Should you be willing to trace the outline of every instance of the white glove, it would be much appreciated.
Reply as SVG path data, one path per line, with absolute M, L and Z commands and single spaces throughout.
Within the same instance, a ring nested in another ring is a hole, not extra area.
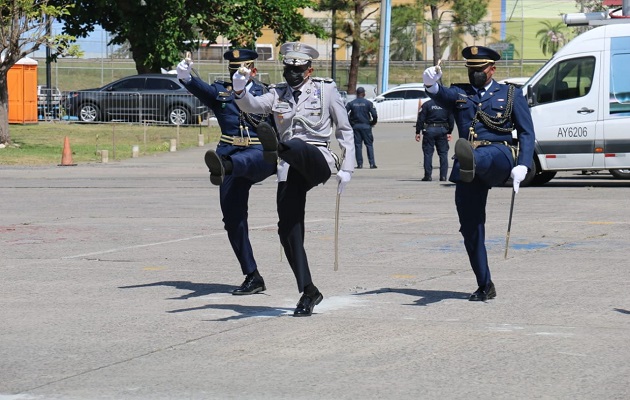
M 176 66 L 178 80 L 179 79 L 187 83 L 191 78 L 190 67 L 192 64 L 192 62 L 187 62 L 187 60 L 183 60 Z
M 513 186 L 515 194 L 516 193 L 518 193 L 520 185 L 520 184 L 525 178 L 529 169 L 526 166 L 522 165 L 516 165 L 511 171 L 511 177 L 513 181 Z
M 232 78 L 233 90 L 239 92 L 245 89 L 246 85 L 250 78 L 250 70 L 241 66 L 234 74 Z
M 351 180 L 352 174 L 351 172 L 343 170 L 339 170 L 337 174 L 338 188 L 338 194 L 341 194 L 343 191 L 348 182 Z
M 441 69 L 438 68 L 434 66 L 426 69 L 425 70 L 423 74 L 423 82 L 425 86 L 433 86 L 437 81 L 441 79 L 442 75 Z

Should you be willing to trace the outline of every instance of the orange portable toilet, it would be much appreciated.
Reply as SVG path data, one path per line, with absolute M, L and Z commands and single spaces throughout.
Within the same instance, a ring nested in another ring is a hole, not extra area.
M 22 124 L 38 122 L 37 101 L 37 68 L 38 62 L 30 58 L 26 57 L 19 60 L 8 72 L 7 80 L 8 86 L 8 96 L 9 100 L 8 109 L 8 113 L 9 123 L 18 123 Z

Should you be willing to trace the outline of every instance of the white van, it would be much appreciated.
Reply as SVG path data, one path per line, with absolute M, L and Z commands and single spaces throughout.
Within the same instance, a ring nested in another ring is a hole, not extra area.
M 562 48 L 528 81 L 524 91 L 529 103 L 535 129 L 536 141 L 533 171 L 528 176 L 526 184 L 541 185 L 551 180 L 559 171 L 582 170 L 610 170 L 617 178 L 630 178 L 630 74 L 628 70 L 630 63 L 630 23 L 622 23 L 618 20 L 613 24 L 596 27 L 578 36 Z

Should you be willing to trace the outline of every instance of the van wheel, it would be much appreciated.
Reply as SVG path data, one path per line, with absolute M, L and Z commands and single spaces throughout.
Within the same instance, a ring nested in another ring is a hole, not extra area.
M 528 172 L 524 180 L 521 182 L 520 187 L 525 187 L 530 186 L 534 184 L 533 182 L 535 177 L 537 173 L 537 167 L 536 162 L 533 162 L 531 168 Z
M 541 173 L 533 177 L 531 184 L 533 186 L 538 186 L 543 185 L 553 179 L 556 175 L 557 171 L 542 171 Z
M 630 169 L 611 169 L 609 171 L 614 178 L 619 179 L 630 179 Z
M 520 182 L 520 187 L 525 187 L 535 185 L 534 180 L 536 174 L 537 168 L 536 163 L 534 162 L 531 169 L 528 172 L 524 180 Z M 513 182 L 512 178 L 510 176 L 507 181 L 505 183 L 506 186 L 512 186 Z

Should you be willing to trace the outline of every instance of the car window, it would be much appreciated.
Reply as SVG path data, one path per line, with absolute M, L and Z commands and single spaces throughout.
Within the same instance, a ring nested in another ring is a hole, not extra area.
M 177 90 L 180 88 L 174 81 L 170 79 L 152 78 L 148 78 L 146 82 L 146 90 Z
M 404 98 L 404 91 L 395 91 L 389 93 L 383 94 L 383 97 L 386 99 L 400 99 Z
M 424 91 L 420 90 L 406 90 L 404 98 L 407 99 L 415 99 L 424 98 L 428 97 Z
M 145 78 L 132 78 L 116 83 L 110 87 L 112 91 L 136 91 L 144 89 L 144 84 Z

